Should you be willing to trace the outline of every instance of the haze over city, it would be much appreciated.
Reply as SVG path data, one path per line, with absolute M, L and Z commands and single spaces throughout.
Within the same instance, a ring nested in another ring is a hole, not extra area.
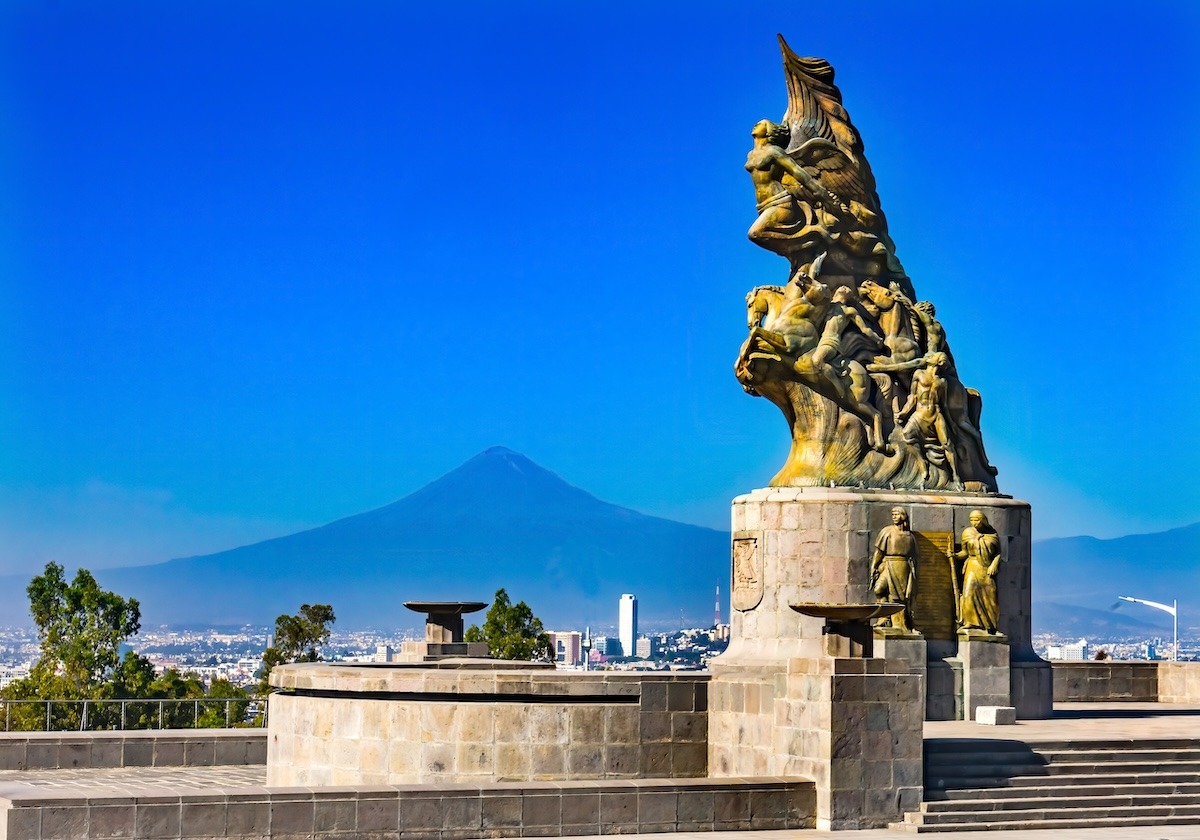
M 606 501 L 681 521 L 727 530 L 729 499 L 768 481 L 788 451 L 788 431 L 773 406 L 743 394 L 730 369 L 746 330 L 742 296 L 752 284 L 784 282 L 787 264 L 745 241 L 755 202 L 742 165 L 756 120 L 781 116 L 786 98 L 774 34 L 780 28 L 798 52 L 829 58 L 866 147 L 898 253 L 921 296 L 935 300 L 965 382 L 984 395 L 983 427 L 1002 491 L 1033 503 L 1035 538 L 1081 534 L 1111 537 L 1200 521 L 1200 450 L 1191 439 L 1200 402 L 1188 364 L 1199 333 L 1183 292 L 1194 276 L 1194 197 L 1200 193 L 1200 68 L 1195 59 L 1200 13 L 1192 4 L 1152 2 L 1133 18 L 1119 4 L 1010 4 L 983 10 L 938 3 L 870 8 L 847 26 L 844 7 L 807 8 L 805 27 L 713 3 L 627 7 L 530 3 L 425 7 L 207 4 L 202 8 L 13 3 L 0 10 L 0 167 L 0 435 L 0 573 L 32 572 L 51 559 L 100 569 L 212 552 L 312 527 L 398 500 L 493 444 L 508 446 Z

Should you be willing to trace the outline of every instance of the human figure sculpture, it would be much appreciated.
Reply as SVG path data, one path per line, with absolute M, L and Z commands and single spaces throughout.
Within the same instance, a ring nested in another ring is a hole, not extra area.
M 970 526 L 964 529 L 961 536 L 961 549 L 956 551 L 952 548 L 947 552 L 950 559 L 962 560 L 961 581 L 958 610 L 959 629 L 966 631 L 979 631 L 993 635 L 999 634 L 999 611 L 997 587 L 995 580 L 1002 559 L 1000 538 L 981 510 L 973 510 L 969 515 Z
M 926 366 L 914 371 L 909 398 L 897 416 L 897 422 L 904 423 L 902 434 L 905 442 L 920 448 L 923 454 L 922 464 L 927 480 L 929 476 L 929 465 L 947 466 L 953 480 L 958 481 L 957 458 L 945 412 L 943 408 L 946 389 L 946 382 L 940 375 L 940 370 L 946 363 L 946 357 L 943 352 L 928 353 L 924 358 Z
M 880 603 L 904 603 L 903 610 L 888 618 L 881 619 L 881 626 L 889 626 L 905 633 L 912 633 L 912 606 L 916 585 L 917 548 L 915 538 L 909 528 L 908 516 L 902 507 L 893 507 L 891 511 L 892 524 L 882 529 L 876 539 L 872 563 L 872 590 Z
M 785 149 L 790 139 L 790 127 L 762 119 L 751 129 L 754 145 L 748 154 L 745 166 L 754 184 L 758 217 L 747 233 L 752 242 L 792 260 L 794 269 L 800 269 L 802 261 L 797 262 L 797 254 L 818 245 L 825 247 L 831 242 L 829 228 L 834 219 L 825 207 L 839 208 L 838 199 L 809 174 Z

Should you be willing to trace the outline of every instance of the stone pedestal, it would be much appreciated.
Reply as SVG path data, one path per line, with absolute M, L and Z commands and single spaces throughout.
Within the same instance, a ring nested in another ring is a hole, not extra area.
M 982 706 L 1010 706 L 1011 691 L 1008 641 L 1002 637 L 990 636 L 963 636 L 959 639 L 959 658 L 962 664 L 963 719 L 975 720 L 977 707 Z
M 709 768 L 712 776 L 805 776 L 816 781 L 818 828 L 874 828 L 899 820 L 903 812 L 919 807 L 922 779 L 922 727 L 927 708 L 954 717 L 970 713 L 979 705 L 1015 705 L 1024 717 L 1048 717 L 1051 699 L 1050 667 L 1036 656 L 1030 644 L 1030 513 L 1028 504 L 1001 496 L 813 488 L 767 488 L 737 498 L 733 505 L 731 645 L 711 666 Z M 891 508 L 904 507 L 918 546 L 917 593 L 912 612 L 916 638 L 877 633 L 873 658 L 849 658 L 866 647 L 831 647 L 821 618 L 798 614 L 789 605 L 803 603 L 849 604 L 874 602 L 869 571 L 876 537 L 891 521 Z M 1002 629 L 1009 643 L 965 652 L 969 661 L 991 671 L 978 670 L 970 685 L 972 704 L 964 702 L 965 679 L 955 621 L 951 565 L 946 555 L 976 509 L 982 510 L 1000 536 L 1004 560 L 997 579 Z M 937 673 L 936 692 L 926 690 L 929 673 Z

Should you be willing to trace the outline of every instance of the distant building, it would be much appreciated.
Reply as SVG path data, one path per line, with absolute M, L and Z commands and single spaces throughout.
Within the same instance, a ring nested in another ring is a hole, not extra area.
M 618 636 L 621 647 L 621 655 L 631 657 L 636 654 L 635 641 L 638 635 L 637 600 L 633 594 L 622 594 L 619 603 L 619 625 Z
M 635 655 L 641 659 L 650 659 L 655 654 L 655 646 L 652 639 L 646 636 L 638 637 L 635 644 Z
M 554 660 L 557 664 L 567 666 L 576 666 L 582 663 L 582 634 L 578 631 L 550 631 L 549 635 L 554 655 Z
M 1080 639 L 1077 643 L 1060 645 L 1062 646 L 1051 645 L 1047 647 L 1046 656 L 1047 660 L 1072 661 L 1085 661 L 1091 659 L 1089 645 L 1086 639 Z
M 25 678 L 29 676 L 30 670 L 29 666 L 15 665 L 9 666 L 0 666 L 0 688 L 4 688 L 14 682 Z
M 391 646 L 384 644 L 378 644 L 371 661 L 377 663 L 388 663 L 392 661 L 394 651 Z

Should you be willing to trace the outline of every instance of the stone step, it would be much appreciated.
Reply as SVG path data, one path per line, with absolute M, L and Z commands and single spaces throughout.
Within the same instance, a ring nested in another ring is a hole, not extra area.
M 1038 827 L 1053 827 L 1052 821 L 1097 819 L 1187 817 L 1194 821 L 1200 817 L 1200 804 L 1125 806 L 1114 807 L 1082 813 L 1079 809 L 1062 808 L 1053 800 L 1044 800 L 1043 807 L 1031 809 L 990 811 L 983 813 L 977 811 L 963 812 L 910 812 L 905 815 L 905 820 L 919 825 L 947 825 L 960 826 L 966 823 L 985 823 L 996 824 L 1007 823 L 1042 824 Z
M 1190 776 L 1174 781 L 1135 782 L 1115 784 L 1108 780 L 1100 784 L 1064 784 L 1053 787 L 1053 797 L 1101 796 L 1142 794 L 1166 796 L 1182 794 L 1200 794 L 1200 780 Z M 943 790 L 925 789 L 925 802 L 968 801 L 980 799 L 1009 799 L 1032 798 L 1036 796 L 1046 796 L 1049 792 L 1043 783 L 1025 786 L 1002 786 L 979 788 L 967 788 Z
M 1068 750 L 1035 750 L 1037 755 L 1050 762 L 1066 761 L 1071 762 L 1134 760 L 1151 762 L 1168 761 L 1200 761 L 1200 746 L 1189 749 L 1165 749 L 1161 750 L 1145 749 L 1090 749 Z
M 962 754 L 925 756 L 926 768 L 943 768 L 974 767 L 988 764 L 1041 766 L 1054 763 L 1093 763 L 1100 764 L 1127 761 L 1154 762 L 1200 762 L 1200 749 L 1192 750 L 1092 750 L 1029 752 L 1005 751 L 987 751 L 970 755 Z
M 1184 738 L 1133 740 L 1052 740 L 1027 743 L 1022 741 L 963 738 L 959 739 L 925 739 L 925 755 L 961 754 L 973 755 L 983 752 L 1030 752 L 1090 750 L 1145 750 L 1200 749 L 1200 739 Z
M 1110 809 L 1127 807 L 1200 805 L 1200 793 L 1165 794 L 1141 792 L 1130 794 L 1053 796 L 1035 795 L 1019 798 L 1002 798 L 959 800 L 927 801 L 922 803 L 921 812 L 926 813 L 958 813 L 967 812 L 977 815 L 992 811 L 1037 810 L 1052 807 L 1057 810 L 1082 809 Z
M 1146 772 L 1157 772 L 1200 775 L 1200 762 L 1125 762 L 1079 763 L 1059 762 L 1045 765 L 1017 764 L 994 764 L 948 768 L 927 768 L 925 774 L 925 784 L 930 787 L 963 786 L 960 782 L 983 778 L 1053 777 L 1070 776 L 1105 777 L 1115 775 L 1140 774 Z
M 1118 818 L 1110 817 L 1097 817 L 1054 820 L 1035 820 L 1024 822 L 990 822 L 984 821 L 965 823 L 927 825 L 909 822 L 894 823 L 889 825 L 890 829 L 900 832 L 923 833 L 958 831 L 983 831 L 1048 829 L 1108 828 L 1150 826 L 1195 825 L 1197 819 L 1192 816 L 1170 816 L 1164 817 L 1139 816 Z
M 1193 772 L 1175 773 L 1160 773 L 1149 771 L 1143 773 L 1109 774 L 1090 776 L 1074 776 L 1066 775 L 974 777 L 955 780 L 939 779 L 935 785 L 932 780 L 925 780 L 925 791 L 930 792 L 942 792 L 968 790 L 990 790 L 1012 788 L 1040 788 L 1056 790 L 1065 786 L 1167 784 L 1197 782 L 1197 774 Z

